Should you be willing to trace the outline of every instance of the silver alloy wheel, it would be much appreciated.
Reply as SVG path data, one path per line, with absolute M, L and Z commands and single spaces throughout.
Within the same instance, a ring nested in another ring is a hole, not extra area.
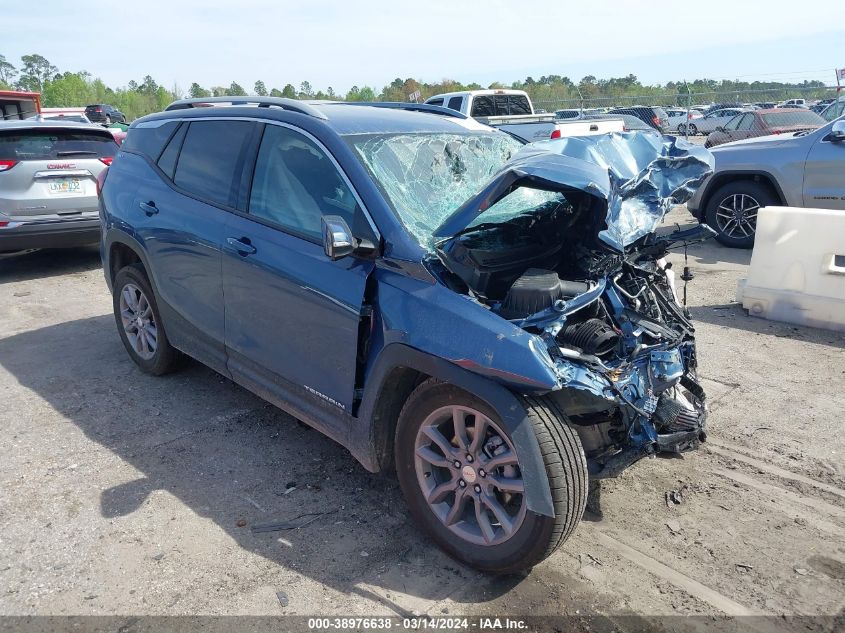
M 689 134 L 690 136 L 694 136 L 697 134 L 698 130 L 696 126 L 694 124 L 690 123 L 688 126 Z
M 687 131 L 687 127 L 686 124 L 682 123 L 677 126 L 678 132 L 681 135 L 686 135 Z
M 747 194 L 731 194 L 721 201 L 716 210 L 716 220 L 718 228 L 723 234 L 731 238 L 740 239 L 753 236 L 756 230 L 756 223 L 757 215 L 760 205 L 753 197 Z
M 131 283 L 126 283 L 120 291 L 119 304 L 120 316 L 124 331 L 132 348 L 138 356 L 145 360 L 151 359 L 156 354 L 158 333 L 154 315 L 150 304 L 143 291 L 137 286 Z
M 415 446 L 415 466 L 418 482 L 424 498 L 433 512 L 448 529 L 461 538 L 475 544 L 487 546 L 503 543 L 517 532 L 525 517 L 524 485 L 516 452 L 510 440 L 496 423 L 478 410 L 460 405 L 449 405 L 436 410 L 427 417 L 418 431 Z

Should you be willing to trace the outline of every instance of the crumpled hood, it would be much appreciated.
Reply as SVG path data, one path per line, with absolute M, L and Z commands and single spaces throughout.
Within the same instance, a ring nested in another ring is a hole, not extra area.
M 606 202 L 606 227 L 597 237 L 620 252 L 631 243 L 654 231 L 671 208 L 690 199 L 697 188 L 713 172 L 714 160 L 712 154 L 702 146 L 693 145 L 679 138 L 632 132 L 583 137 L 572 137 L 539 142 L 525 146 L 496 174 L 480 192 L 465 202 L 434 231 L 435 239 L 449 238 L 462 231 L 478 216 L 520 186 L 552 191 L 580 190 Z

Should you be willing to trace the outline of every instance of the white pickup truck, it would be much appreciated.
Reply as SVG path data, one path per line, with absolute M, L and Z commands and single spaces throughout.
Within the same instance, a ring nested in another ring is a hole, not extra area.
M 584 136 L 623 131 L 623 123 L 621 119 L 595 120 L 556 120 L 554 114 L 536 113 L 528 95 L 523 90 L 489 89 L 446 93 L 433 96 L 426 100 L 425 104 L 442 106 L 455 110 L 473 118 L 484 124 L 500 129 L 527 142 L 532 142 L 554 138 L 574 136 Z

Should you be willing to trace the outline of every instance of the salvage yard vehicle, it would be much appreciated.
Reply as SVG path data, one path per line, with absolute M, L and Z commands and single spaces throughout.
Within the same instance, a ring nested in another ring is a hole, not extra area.
M 488 126 L 496 128 L 526 142 L 532 142 L 568 136 L 584 136 L 624 131 L 622 125 L 618 120 L 612 118 L 605 121 L 583 122 L 583 116 L 562 118 L 556 113 L 542 114 L 536 112 L 526 92 L 520 90 L 490 89 L 488 90 L 474 90 L 446 93 L 433 96 L 426 100 L 425 104 L 445 107 L 470 117 Z
M 669 117 L 666 111 L 662 108 L 658 106 L 631 106 L 612 109 L 607 113 L 613 115 L 626 115 L 633 116 L 638 118 L 661 134 L 667 133 L 670 129 L 669 124 Z
M 694 120 L 687 123 L 681 123 L 678 127 L 678 133 L 683 135 L 688 134 L 691 136 L 698 134 L 709 134 L 717 128 L 726 124 L 736 116 L 752 110 L 741 108 L 724 108 L 711 111 L 703 117 Z
M 98 242 L 100 234 L 98 208 L 98 177 L 110 163 L 118 148 L 112 134 L 100 126 L 63 122 L 26 120 L 0 123 L 0 253 L 35 248 L 74 247 Z
M 92 104 L 85 107 L 84 113 L 89 120 L 93 122 L 102 123 L 107 126 L 113 123 L 125 123 L 126 119 L 125 115 L 112 105 L 106 104 Z
M 788 108 L 777 108 L 773 109 L 750 111 L 736 116 L 723 126 L 719 126 L 708 137 L 704 145 L 708 148 L 734 141 L 763 136 L 814 130 L 825 124 L 825 120 L 817 114 L 806 109 Z
M 694 328 L 677 297 L 673 271 L 663 258 L 671 247 L 710 236 L 707 227 L 659 236 L 654 231 L 672 205 L 683 202 L 713 168 L 709 151 L 654 134 L 618 134 L 525 144 L 446 109 L 410 104 L 305 103 L 280 97 L 186 99 L 134 122 L 105 179 L 101 197 L 103 263 L 120 338 L 130 357 L 145 373 L 160 375 L 173 370 L 182 351 L 338 441 L 370 472 L 395 470 L 413 518 L 452 556 L 489 573 L 527 569 L 544 559 L 572 534 L 584 512 L 589 480 L 615 476 L 648 454 L 693 450 L 705 437 L 705 395 L 697 379 Z
M 687 205 L 690 212 L 717 232 L 716 239 L 727 247 L 752 248 L 754 241 L 758 209 L 767 205 L 845 210 L 845 119 L 840 119 L 810 132 L 804 131 L 760 137 L 720 145 L 712 150 L 715 161 L 715 172 L 698 190 Z
M 667 108 L 666 112 L 668 119 L 666 130 L 671 131 L 678 130 L 680 125 L 686 125 L 687 122 L 703 117 L 702 113 L 693 109 L 688 110 L 679 108 Z

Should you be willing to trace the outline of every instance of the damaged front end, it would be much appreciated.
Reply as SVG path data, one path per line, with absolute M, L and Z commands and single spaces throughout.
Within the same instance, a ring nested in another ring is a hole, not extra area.
M 544 342 L 544 358 L 551 363 L 560 388 L 547 395 L 557 401 L 579 433 L 593 478 L 613 477 L 640 458 L 660 452 L 680 453 L 697 447 L 706 437 L 705 393 L 697 380 L 694 328 L 685 307 L 678 299 L 674 271 L 664 258 L 671 248 L 706 239 L 713 233 L 705 226 L 658 236 L 656 230 L 670 208 L 687 200 L 713 169 L 713 159 L 707 150 L 669 138 L 633 133 L 566 139 L 535 144 L 520 151 L 479 193 L 468 200 L 435 231 L 435 251 L 444 268 L 440 275 L 446 283 Z

